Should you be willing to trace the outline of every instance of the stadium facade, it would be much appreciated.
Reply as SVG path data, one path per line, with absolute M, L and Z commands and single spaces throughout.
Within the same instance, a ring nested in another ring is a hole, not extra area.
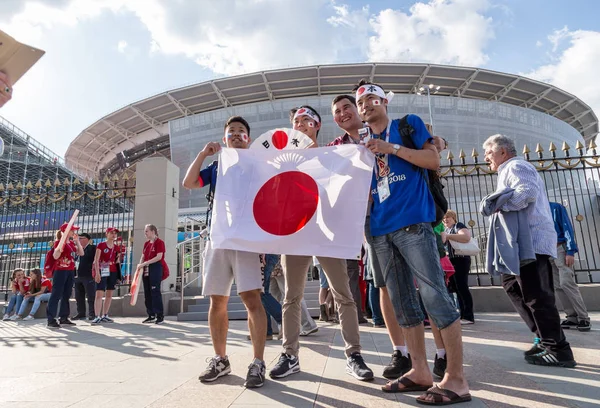
M 435 133 L 448 139 L 450 150 L 456 154 L 462 149 L 467 152 L 480 148 L 484 138 L 496 133 L 503 133 L 515 139 L 519 145 L 528 144 L 533 148 L 538 143 L 546 147 L 552 142 L 557 145 L 589 141 L 598 134 L 598 120 L 591 108 L 576 97 L 556 87 L 519 76 L 481 69 L 425 64 L 365 64 L 327 65 L 267 71 L 215 80 L 165 92 L 127 106 L 101 119 L 83 131 L 71 144 L 66 154 L 66 165 L 85 175 L 102 175 L 132 171 L 139 160 L 157 154 L 170 158 L 181 170 L 181 177 L 192 160 L 208 141 L 218 141 L 222 138 L 223 123 L 230 115 L 242 115 L 250 122 L 252 136 L 257 137 L 263 132 L 278 127 L 289 127 L 288 110 L 302 104 L 314 106 L 322 116 L 324 125 L 319 135 L 320 143 L 325 144 L 341 133 L 332 120 L 330 105 L 334 95 L 349 93 L 360 78 L 367 78 L 396 93 L 388 109 L 392 117 L 399 117 L 407 113 L 416 113 L 429 123 L 429 96 L 418 94 L 420 87 L 432 84 L 440 87 L 436 95 L 430 95 Z M 182 191 L 180 195 L 180 211 L 201 209 L 207 204 L 202 191 Z

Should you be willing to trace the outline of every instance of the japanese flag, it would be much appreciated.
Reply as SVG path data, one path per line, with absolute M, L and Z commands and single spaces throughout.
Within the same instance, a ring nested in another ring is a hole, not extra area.
M 331 147 L 283 151 L 273 149 L 263 150 L 221 149 L 211 226 L 211 239 L 214 248 L 230 249 L 261 253 L 320 256 L 348 259 L 353 259 L 360 250 L 364 235 L 364 224 L 367 208 L 374 158 L 373 154 L 361 145 L 342 145 Z
M 279 150 L 298 149 L 303 149 L 312 146 L 314 143 L 310 137 L 299 131 L 287 128 L 279 128 L 264 133 L 257 138 L 250 146 L 251 149 L 275 149 Z

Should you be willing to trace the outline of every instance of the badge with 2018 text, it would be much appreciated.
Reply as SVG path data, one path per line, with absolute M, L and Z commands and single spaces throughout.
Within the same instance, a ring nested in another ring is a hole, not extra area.
M 386 176 L 387 177 L 382 177 L 378 179 L 377 184 L 377 188 L 379 200 L 380 203 L 383 203 L 390 195 L 390 190 L 388 177 Z

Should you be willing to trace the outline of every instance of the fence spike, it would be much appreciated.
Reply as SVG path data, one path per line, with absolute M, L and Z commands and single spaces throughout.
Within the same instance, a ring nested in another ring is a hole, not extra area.
M 19 181 L 17 184 L 16 189 L 18 190 L 22 190 L 23 188 L 23 184 Z
M 0 183 L 0 192 L 6 191 L 5 190 L 5 188 L 3 183 Z
M 38 179 L 35 184 L 34 187 L 37 188 L 41 188 L 43 186 L 42 181 L 41 179 Z
M 49 179 L 47 179 L 44 185 L 46 187 L 52 187 L 52 184 Z
M 543 148 L 539 142 L 536 146 L 536 153 L 542 153 L 544 151 Z
M 467 156 L 466 155 L 463 149 L 461 149 L 459 153 L 459 158 L 463 159 Z
M 120 179 L 118 174 L 115 174 L 112 179 L 112 181 L 118 182 Z
M 447 160 L 451 160 L 454 159 L 454 155 L 453 155 L 452 151 L 449 151 L 447 156 Z
M 575 149 L 580 150 L 584 149 L 584 145 L 578 140 L 576 144 Z
M 530 150 L 528 146 L 526 145 L 524 145 L 523 154 L 529 154 L 530 152 Z
M 127 173 L 124 173 L 122 177 L 123 182 L 124 181 L 128 181 L 130 179 Z
M 597 147 L 597 145 L 596 145 L 594 140 L 593 139 L 590 141 L 589 148 L 590 150 L 598 148 Z
M 31 182 L 32 181 L 28 181 L 25 186 L 26 189 L 30 189 L 34 187 L 33 186 Z
M 566 152 L 570 150 L 570 146 L 566 143 L 568 142 L 563 142 L 562 147 L 562 149 L 561 150 Z
M 7 191 L 9 191 L 14 190 L 14 186 L 13 186 L 12 182 L 9 182 L 7 186 Z
M 472 151 L 471 157 L 475 158 L 479 156 L 478 152 L 474 147 Z
M 102 183 L 109 183 L 110 181 L 110 180 L 107 175 L 105 175 L 102 181 L 104 182 Z
M 65 177 L 63 184 L 65 186 L 69 186 L 71 184 L 69 178 Z
M 76 178 L 74 182 L 73 181 L 73 185 L 79 185 L 81 184 L 81 180 L 80 182 L 79 178 Z
M 557 149 L 553 142 L 551 142 L 549 147 L 549 151 L 551 152 L 555 152 Z

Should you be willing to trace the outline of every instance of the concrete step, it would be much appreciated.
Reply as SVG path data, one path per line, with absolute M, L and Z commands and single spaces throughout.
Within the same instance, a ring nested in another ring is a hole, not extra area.
M 178 321 L 208 321 L 208 311 L 204 312 L 192 312 L 180 313 L 176 316 Z M 245 310 L 241 311 L 234 311 L 228 310 L 228 320 L 247 320 L 247 313 Z M 319 315 L 319 308 L 309 308 L 309 312 L 312 317 L 316 319 Z
M 203 298 L 203 302 L 195 305 L 190 305 L 187 310 L 189 312 L 208 312 L 210 304 L 210 302 L 207 298 L 205 302 Z M 245 310 L 245 307 L 240 298 L 235 299 L 231 298 L 228 304 L 228 311 L 234 311 Z M 318 298 L 312 299 L 307 299 L 305 298 L 308 308 L 314 308 L 318 309 L 319 305 Z

